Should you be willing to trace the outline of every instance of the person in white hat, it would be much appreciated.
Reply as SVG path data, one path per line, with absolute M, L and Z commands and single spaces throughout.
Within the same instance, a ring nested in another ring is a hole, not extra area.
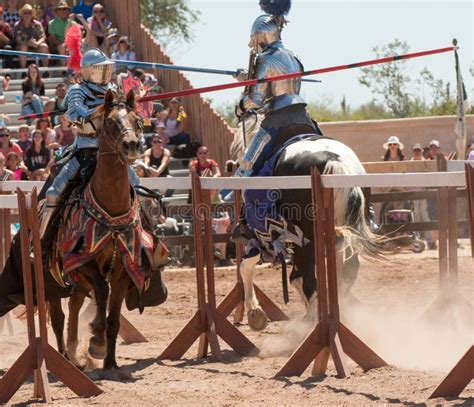
M 404 147 L 397 136 L 390 136 L 387 141 L 383 145 L 383 147 L 386 151 L 382 159 L 384 161 L 404 161 L 405 157 L 402 151 Z

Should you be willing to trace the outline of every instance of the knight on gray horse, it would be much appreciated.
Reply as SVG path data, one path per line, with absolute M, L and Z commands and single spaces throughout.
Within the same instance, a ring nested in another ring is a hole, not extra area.
M 246 89 L 236 111 L 240 119 L 239 128 L 230 151 L 240 157 L 240 166 L 235 176 L 285 176 L 310 175 L 311 167 L 316 167 L 323 174 L 364 174 L 365 170 L 357 156 L 350 148 L 339 141 L 324 137 L 316 124 L 308 115 L 305 102 L 299 94 L 301 78 L 269 82 L 262 81 Z M 243 214 L 233 234 L 234 239 L 246 240 L 245 254 L 240 268 L 244 289 L 246 309 L 250 328 L 261 329 L 266 325 L 267 318 L 256 297 L 253 286 L 253 267 L 262 260 L 270 261 L 281 260 L 285 294 L 286 290 L 286 279 L 285 258 L 289 253 L 286 245 L 292 244 L 293 268 L 289 280 L 301 297 L 310 315 L 314 313 L 316 294 L 315 263 L 313 244 L 314 240 L 311 215 L 306 210 L 312 205 L 310 190 L 274 190 L 270 184 L 268 190 L 244 190 Z M 367 203 L 360 187 L 335 189 L 335 222 L 339 232 L 336 250 L 343 256 L 342 275 L 340 281 L 346 285 L 346 292 L 355 281 L 359 265 L 358 254 L 376 257 L 381 254 L 379 240 L 371 231 L 367 214 Z M 286 22 L 284 17 L 290 9 L 290 0 L 260 0 L 260 5 L 265 13 L 257 18 L 252 27 L 250 43 L 251 55 L 247 79 L 261 79 L 284 74 L 303 71 L 303 66 L 294 54 L 282 46 L 281 31 Z M 284 211 L 296 207 L 296 211 Z M 242 73 L 238 79 L 245 79 Z

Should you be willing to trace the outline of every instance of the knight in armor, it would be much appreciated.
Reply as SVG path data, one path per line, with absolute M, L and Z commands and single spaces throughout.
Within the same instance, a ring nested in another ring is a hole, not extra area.
M 240 176 L 247 176 L 256 175 L 275 146 L 275 141 L 283 130 L 299 125 L 299 130 L 303 128 L 304 132 L 321 134 L 319 129 L 309 116 L 306 110 L 306 103 L 300 95 L 301 77 L 267 83 L 260 83 L 245 90 L 244 95 L 236 109 L 237 115 L 241 118 L 251 111 L 263 113 L 265 117 L 258 132 L 248 147 L 238 170 L 235 175 Z M 265 5 L 270 1 L 259 1 L 264 12 L 273 13 L 260 15 L 252 25 L 250 40 L 251 56 L 248 73 L 246 78 L 241 74 L 237 79 L 260 79 L 303 71 L 303 65 L 292 51 L 285 48 L 281 39 L 281 31 L 286 22 L 284 17 L 290 8 L 280 10 L 270 2 L 270 7 Z M 298 130 L 295 134 L 302 133 Z
M 116 86 L 110 82 L 114 68 L 114 62 L 108 59 L 104 53 L 97 49 L 90 49 L 82 56 L 80 67 L 83 80 L 69 88 L 62 105 L 69 120 L 78 127 L 78 132 L 70 158 L 57 175 L 51 185 L 46 192 L 46 201 L 42 212 L 40 234 L 43 237 L 50 220 L 68 185 L 85 165 L 88 161 L 93 160 L 98 149 L 99 141 L 97 135 L 101 125 L 99 118 L 94 118 L 99 106 L 103 104 L 105 93 L 109 90 L 116 90 Z M 139 179 L 132 167 L 129 167 L 129 178 L 132 186 L 139 185 Z

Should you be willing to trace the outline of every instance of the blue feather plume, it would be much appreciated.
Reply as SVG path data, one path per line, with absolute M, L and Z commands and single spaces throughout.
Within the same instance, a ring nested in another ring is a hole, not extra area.
M 260 0 L 259 4 L 264 13 L 270 14 L 274 16 L 280 16 L 287 15 L 290 10 L 291 6 L 291 0 Z

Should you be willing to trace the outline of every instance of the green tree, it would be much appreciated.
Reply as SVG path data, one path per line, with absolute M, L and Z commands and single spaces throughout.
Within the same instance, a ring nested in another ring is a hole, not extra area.
M 388 108 L 393 113 L 395 117 L 407 117 L 411 115 L 411 111 L 412 105 L 410 95 L 408 90 L 411 80 L 410 76 L 405 73 L 406 61 L 400 60 L 395 62 L 375 65 L 369 67 L 361 68 L 362 75 L 358 79 L 361 84 L 369 88 L 372 93 L 380 97 Z M 409 47 L 408 43 L 396 39 L 388 44 L 374 47 L 373 50 L 377 59 L 389 56 L 408 53 Z
M 142 22 L 151 30 L 153 34 L 160 42 L 164 46 L 171 43 L 171 41 L 175 44 L 182 41 L 189 42 L 192 40 L 192 26 L 199 21 L 200 12 L 189 7 L 187 0 L 141 0 L 141 10 Z

